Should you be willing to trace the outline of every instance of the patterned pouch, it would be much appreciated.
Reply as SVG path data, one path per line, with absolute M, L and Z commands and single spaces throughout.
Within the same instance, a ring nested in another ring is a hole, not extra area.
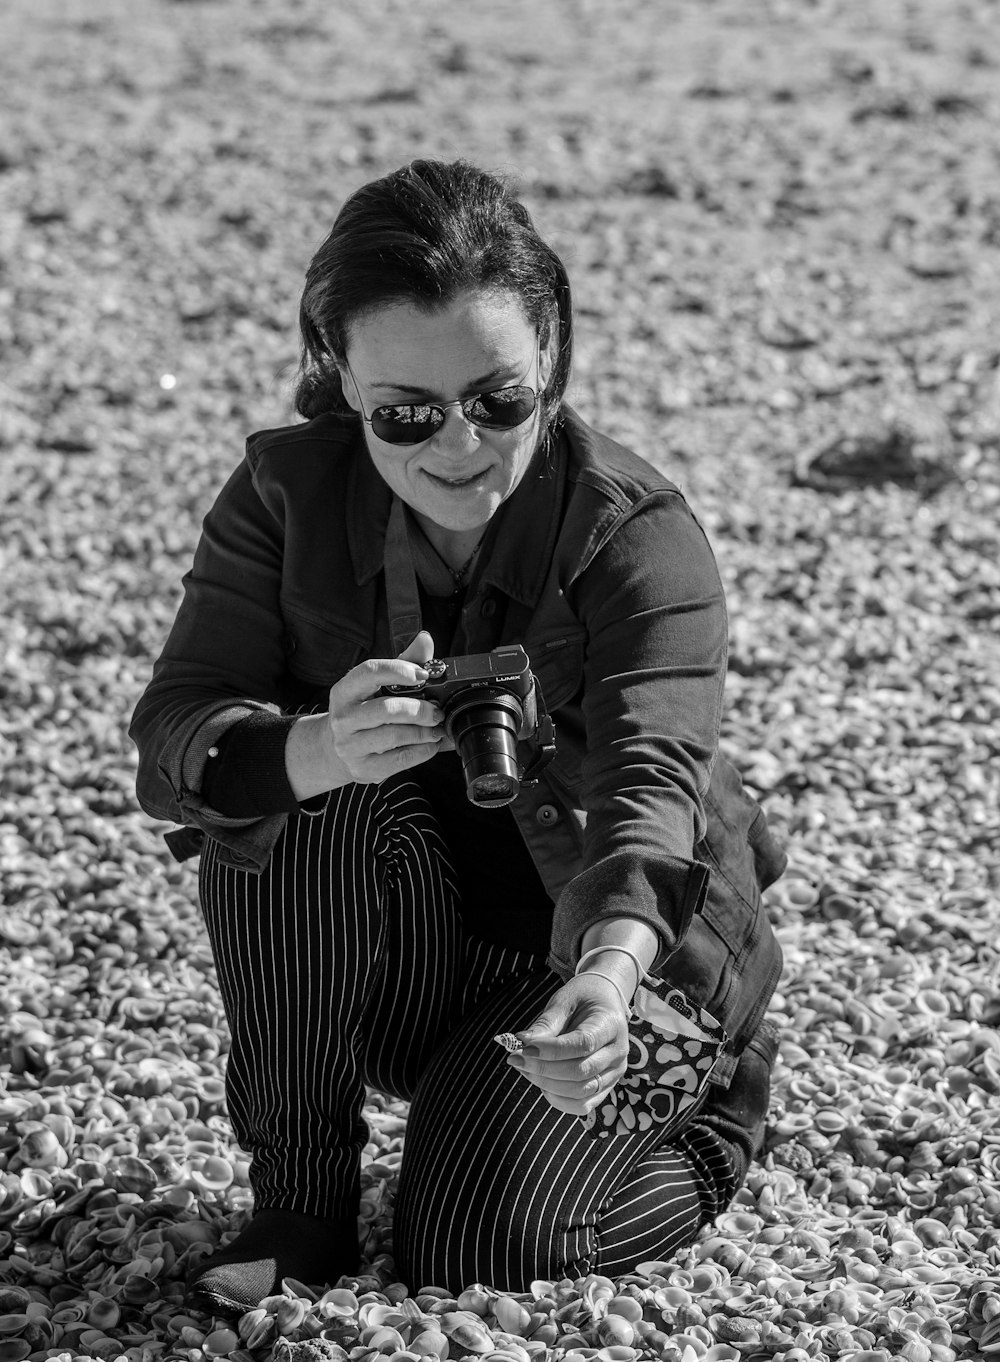
M 598 1139 L 679 1124 L 681 1118 L 700 1100 L 715 1065 L 729 1038 L 723 1028 L 708 1012 L 691 1003 L 682 992 L 662 981 L 641 986 L 635 996 L 629 1028 L 628 1068 L 618 1084 L 584 1120 L 585 1127 Z

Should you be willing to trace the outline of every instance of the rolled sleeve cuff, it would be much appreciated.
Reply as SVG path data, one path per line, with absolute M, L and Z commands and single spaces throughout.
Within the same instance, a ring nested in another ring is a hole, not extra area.
M 200 852 L 203 835 L 209 835 L 221 845 L 223 862 L 259 872 L 266 867 L 275 844 L 287 820 L 288 811 L 272 812 L 258 816 L 229 817 L 211 805 L 200 792 L 209 751 L 236 725 L 255 715 L 281 716 L 277 707 L 256 702 L 242 702 L 225 704 L 210 712 L 184 742 L 182 751 L 178 741 L 161 757 L 160 770 L 174 792 L 176 805 L 164 815 L 184 824 L 184 830 L 165 834 L 171 853 L 178 859 L 185 859 Z M 299 812 L 314 816 L 325 811 L 330 794 L 323 794 L 299 806 Z
M 204 768 L 210 752 L 230 729 L 255 714 L 270 713 L 278 716 L 280 712 L 276 707 L 241 702 L 218 709 L 209 714 L 191 736 L 185 747 L 181 764 L 181 779 L 184 792 L 201 790 Z
M 665 855 L 652 865 L 618 857 L 586 869 L 567 886 L 555 907 L 549 964 L 563 979 L 571 976 L 580 956 L 582 939 L 591 926 L 608 919 L 631 917 L 647 922 L 657 932 L 661 947 L 651 970 L 659 969 L 683 942 L 695 914 L 702 909 L 708 890 L 710 871 L 708 865 L 686 858 Z
M 288 780 L 285 762 L 285 750 L 289 731 L 296 722 L 296 717 L 261 712 L 244 718 L 224 734 L 217 749 L 211 749 L 203 771 L 201 793 L 215 807 L 229 815 L 257 817 L 298 810 L 299 804 Z

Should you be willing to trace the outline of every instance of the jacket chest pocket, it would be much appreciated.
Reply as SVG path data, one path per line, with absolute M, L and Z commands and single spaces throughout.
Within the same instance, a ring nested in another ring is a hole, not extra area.
M 575 803 L 571 793 L 578 788 L 581 779 L 580 766 L 585 745 L 582 711 L 578 698 L 583 689 L 586 631 L 577 625 L 572 629 L 531 640 L 526 646 L 531 665 L 547 709 L 554 717 L 556 732 L 556 756 L 548 771 L 551 782 L 563 788 L 570 803 Z
M 547 709 L 552 712 L 568 704 L 582 690 L 586 636 L 586 631 L 578 626 L 573 629 L 531 639 L 525 645 L 533 673 L 541 689 Z
M 286 630 L 287 667 L 297 679 L 313 684 L 331 686 L 367 655 L 370 640 L 362 637 L 349 626 L 340 625 L 336 619 L 324 616 L 305 607 L 284 602 L 282 608 Z

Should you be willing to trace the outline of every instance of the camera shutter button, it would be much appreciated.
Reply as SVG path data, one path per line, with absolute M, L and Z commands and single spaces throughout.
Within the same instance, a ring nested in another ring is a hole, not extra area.
M 543 827 L 549 827 L 555 824 L 559 819 L 559 811 L 553 804 L 542 804 L 537 810 L 535 814 L 536 822 Z

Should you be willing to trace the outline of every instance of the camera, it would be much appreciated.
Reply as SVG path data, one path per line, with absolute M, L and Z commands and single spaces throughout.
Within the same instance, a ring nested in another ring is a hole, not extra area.
M 424 665 L 430 676 L 421 686 L 385 686 L 383 694 L 415 695 L 437 704 L 443 712 L 445 731 L 454 742 L 463 765 L 468 799 L 476 805 L 489 808 L 503 807 L 516 799 L 522 784 L 531 782 L 555 754 L 554 724 L 547 712 L 525 650 L 519 645 L 507 645 L 486 653 L 432 660 Z

